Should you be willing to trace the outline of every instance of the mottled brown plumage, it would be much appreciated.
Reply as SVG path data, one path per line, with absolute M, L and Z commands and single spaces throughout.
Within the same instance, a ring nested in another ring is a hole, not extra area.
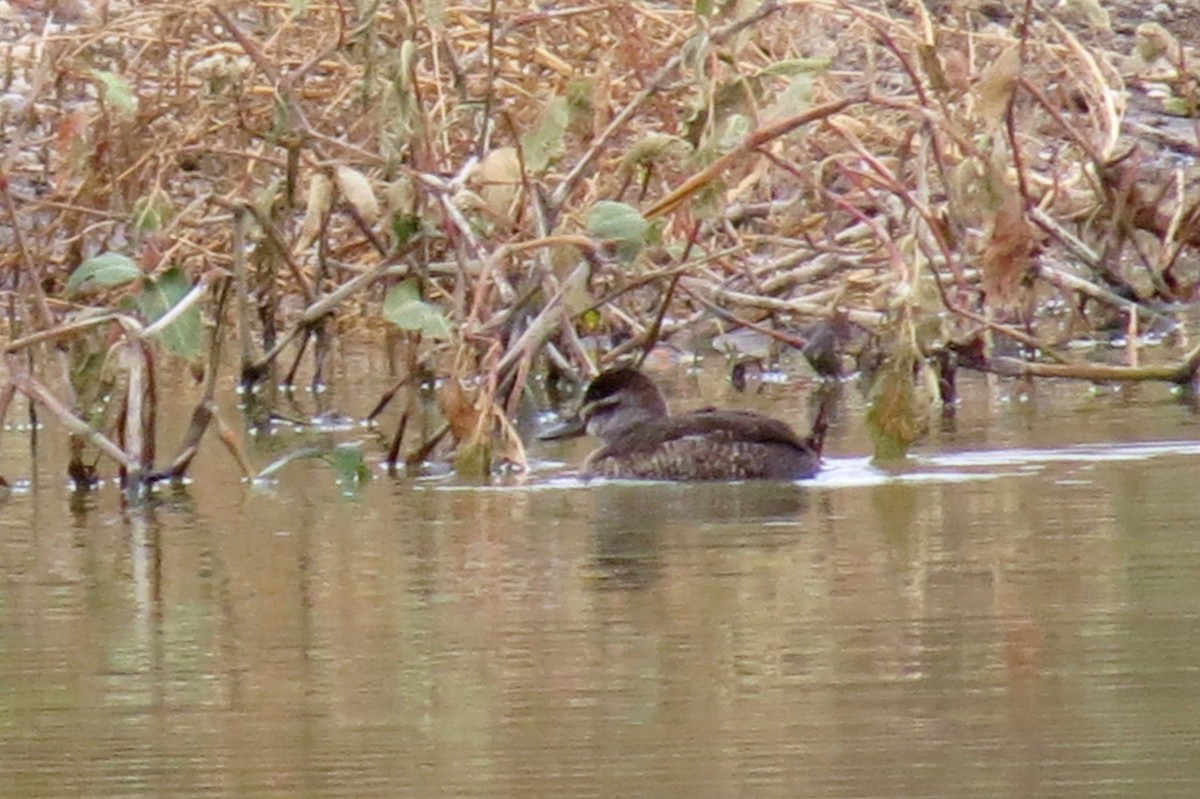
M 819 419 L 810 438 L 802 439 L 784 422 L 755 412 L 707 408 L 672 416 L 661 393 L 650 379 L 632 368 L 617 368 L 599 375 L 586 389 L 577 418 L 543 434 L 542 438 L 561 438 L 586 432 L 601 439 L 603 445 L 586 458 L 579 472 L 584 478 L 595 476 L 685 481 L 705 481 L 767 479 L 788 480 L 812 477 L 819 469 L 825 422 Z

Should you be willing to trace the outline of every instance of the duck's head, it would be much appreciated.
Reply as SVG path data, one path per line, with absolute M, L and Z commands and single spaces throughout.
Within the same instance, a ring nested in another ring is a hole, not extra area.
M 667 404 L 660 390 L 648 377 L 631 367 L 620 367 L 603 372 L 591 381 L 583 396 L 577 415 L 542 433 L 540 439 L 558 439 L 581 435 L 585 433 L 609 442 L 638 424 L 663 418 L 668 415 Z

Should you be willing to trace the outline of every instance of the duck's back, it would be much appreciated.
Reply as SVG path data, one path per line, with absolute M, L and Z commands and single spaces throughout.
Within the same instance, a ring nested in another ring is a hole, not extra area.
M 711 481 L 765 479 L 790 480 L 811 477 L 819 470 L 820 456 L 784 422 L 753 412 L 706 409 L 637 425 L 592 454 L 583 465 L 584 476 L 690 481 Z

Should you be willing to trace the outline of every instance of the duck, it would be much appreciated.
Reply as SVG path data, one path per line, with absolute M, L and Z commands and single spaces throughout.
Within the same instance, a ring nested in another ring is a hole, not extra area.
M 820 469 L 823 443 L 827 424 L 823 407 L 810 435 L 803 439 L 785 422 L 757 412 L 709 407 L 672 415 L 660 388 L 647 376 L 636 368 L 625 366 L 605 370 L 588 384 L 576 415 L 538 436 L 545 441 L 588 434 L 601 440 L 601 446 L 586 457 L 578 473 L 585 480 L 595 477 L 674 481 L 798 480 L 813 477 Z

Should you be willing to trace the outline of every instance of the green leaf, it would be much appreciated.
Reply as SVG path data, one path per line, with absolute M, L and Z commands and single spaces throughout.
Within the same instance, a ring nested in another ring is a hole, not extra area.
M 569 103 L 565 97 L 555 96 L 548 102 L 539 126 L 527 134 L 522 140 L 525 166 L 528 170 L 535 173 L 543 171 L 563 148 L 564 136 L 569 121 L 570 113 Z
M 261 186 L 254 194 L 252 200 L 258 213 L 265 219 L 275 219 L 274 209 L 283 195 L 284 184 L 279 177 L 275 177 Z
M 758 76 L 781 76 L 792 77 L 800 74 L 822 72 L 828 71 L 832 64 L 832 59 L 827 57 L 819 58 L 800 58 L 780 61 L 769 65 L 759 72 Z
M 137 199 L 133 205 L 132 222 L 137 231 L 143 233 L 153 233 L 161 229 L 164 219 L 170 214 L 170 197 L 160 189 L 155 189 L 150 193 Z
M 256 480 L 265 479 L 279 472 L 286 466 L 297 461 L 307 459 L 318 459 L 330 466 L 339 485 L 345 488 L 355 488 L 368 481 L 371 476 L 370 470 L 366 463 L 361 446 L 354 443 L 344 443 L 335 446 L 323 445 L 310 445 L 285 453 L 260 471 L 255 477 Z
M 1162 100 L 1162 105 L 1164 113 L 1172 116 L 1190 118 L 1200 115 L 1200 103 L 1193 101 L 1189 102 L 1188 98 L 1176 96 L 1172 96 Z
M 736 113 L 726 118 L 718 140 L 717 146 L 723 152 L 735 149 L 740 146 L 752 130 L 752 122 L 747 115 Z
M 146 282 L 136 300 L 138 308 L 149 323 L 155 322 L 171 309 L 191 291 L 193 285 L 180 267 L 172 267 L 157 278 Z M 202 326 L 199 306 L 194 304 L 158 334 L 160 341 L 171 354 L 186 360 L 197 360 L 202 352 Z
M 711 16 L 713 9 L 713 0 L 694 0 L 694 10 L 697 15 L 703 17 L 707 17 Z
M 634 144 L 623 156 L 621 160 L 623 168 L 630 169 L 636 167 L 648 167 L 660 161 L 675 159 L 686 154 L 692 148 L 686 141 L 676 136 L 665 134 L 649 134 Z
M 762 114 L 762 120 L 767 121 L 776 121 L 795 115 L 812 106 L 812 80 L 810 75 L 800 74 L 792 78 L 788 86 Z
M 268 478 L 280 471 L 286 466 L 299 460 L 324 457 L 327 447 L 323 445 L 308 445 L 285 453 L 270 463 L 257 474 L 254 479 L 259 480 Z
M 595 81 L 587 78 L 574 78 L 567 83 L 565 96 L 568 112 L 568 129 L 579 133 L 590 138 L 594 113 L 594 98 L 596 91 Z
M 484 479 L 490 475 L 492 466 L 492 448 L 489 442 L 480 441 L 464 443 L 457 448 L 453 457 L 453 466 L 456 473 L 460 478 Z
M 92 69 L 90 74 L 101 84 L 103 97 L 105 102 L 123 116 L 132 116 L 136 114 L 138 106 L 138 99 L 129 83 L 123 78 L 109 71 Z
M 871 389 L 870 404 L 866 417 L 867 427 L 875 447 L 874 461 L 881 462 L 904 460 L 911 446 L 928 430 L 928 398 L 923 396 L 913 378 L 916 359 L 911 338 L 905 338 L 898 342 L 877 374 Z
M 157 209 L 149 202 L 142 198 L 134 203 L 132 223 L 137 231 L 145 233 L 157 232 L 162 226 L 162 219 Z
M 140 267 L 128 256 L 113 252 L 107 252 L 85 260 L 71 275 L 66 284 L 65 293 L 67 297 L 73 297 L 102 288 L 111 288 L 129 283 L 141 277 L 142 273 Z
M 399 250 L 409 243 L 421 230 L 421 219 L 417 214 L 394 212 L 391 219 L 395 250 Z
M 325 452 L 320 456 L 333 470 L 338 483 L 344 487 L 356 487 L 370 480 L 371 474 L 360 445 L 351 443 L 345 443 Z
M 699 218 L 705 220 L 717 219 L 724 211 L 726 207 L 724 183 L 719 179 L 711 182 L 697 191 L 692 200 L 691 211 Z
M 443 339 L 450 338 L 452 331 L 451 325 L 439 307 L 421 299 L 418 281 L 414 278 L 398 283 L 389 290 L 384 300 L 383 315 L 386 320 L 404 330 L 419 332 L 428 337 Z
M 73 339 L 68 346 L 69 382 L 74 393 L 76 407 L 89 424 L 98 429 L 102 424 L 114 386 L 114 376 L 108 366 L 108 349 L 102 336 L 93 331 Z
M 603 200 L 593 206 L 587 217 L 587 228 L 590 234 L 601 241 L 616 242 L 618 255 L 624 260 L 632 260 L 637 254 L 645 243 L 650 224 L 638 210 L 625 203 Z

